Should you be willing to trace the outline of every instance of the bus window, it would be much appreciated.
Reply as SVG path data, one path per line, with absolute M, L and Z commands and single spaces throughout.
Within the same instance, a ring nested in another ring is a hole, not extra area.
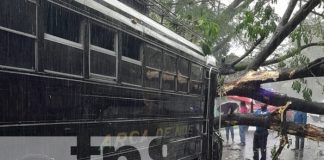
M 122 82 L 126 82 L 126 83 L 138 85 L 142 85 L 142 69 L 141 65 L 127 62 L 126 61 L 122 61 L 121 64 L 121 78 Z
M 178 82 L 177 80 L 178 84 L 177 82 L 178 86 L 177 84 L 177 90 L 183 92 L 188 92 L 188 78 L 182 77 L 183 76 L 178 76 Z
M 99 77 L 103 76 L 107 76 L 113 78 L 117 77 L 116 76 L 116 47 L 117 49 L 116 41 L 117 43 L 116 36 L 116 32 L 111 29 L 102 27 L 94 24 L 91 24 L 91 29 L 90 37 L 91 35 L 90 56 L 90 75 L 93 76 L 99 76 Z
M 110 29 L 98 26 L 99 25 L 91 24 L 91 34 L 90 32 L 91 38 L 91 43 L 92 45 L 100 47 L 111 51 L 115 51 L 116 46 L 115 43 L 116 32 Z
M 161 49 L 159 49 L 150 45 L 145 45 L 144 50 L 144 63 L 145 65 L 153 68 L 160 69 L 162 65 L 162 53 Z
M 159 89 L 160 87 L 160 71 L 158 70 L 147 68 L 145 68 L 144 77 L 144 86 L 147 87 Z
M 176 57 L 172 56 L 168 54 L 164 54 L 163 59 L 164 63 L 163 67 L 164 71 L 171 73 L 176 73 Z
M 83 51 L 79 49 L 53 42 L 49 41 L 45 41 L 46 60 L 45 69 L 49 72 L 53 71 L 56 72 L 82 76 L 83 71 Z
M 79 43 L 81 38 L 82 33 L 81 35 L 80 33 L 82 18 L 81 16 L 67 9 L 53 5 L 53 4 L 48 3 L 47 10 L 46 24 L 46 33 L 68 40 Z
M 188 88 L 189 72 L 189 61 L 182 58 L 179 58 L 178 61 L 178 77 L 177 90 L 183 92 L 188 92 Z
M 116 77 L 116 57 L 110 55 L 95 51 L 91 51 L 90 58 L 90 72 L 94 74 L 97 74 L 105 76 Z
M 138 85 L 142 85 L 142 60 L 141 56 L 142 48 L 143 41 L 133 36 L 129 35 L 125 33 L 122 33 L 122 44 L 121 45 L 122 51 L 121 74 L 121 81 L 126 83 Z
M 145 45 L 144 48 L 144 62 L 145 66 L 144 81 L 144 86 L 147 87 L 160 89 L 160 77 L 162 62 L 162 50 L 157 48 L 150 45 Z
M 202 81 L 202 74 L 203 72 L 202 67 L 196 64 L 192 64 L 191 69 L 191 80 Z
M 165 53 L 163 56 L 163 61 L 164 63 L 163 68 L 162 81 L 162 85 L 164 90 L 175 90 L 176 76 L 176 57 L 170 55 Z
M 45 17 L 46 21 L 46 32 L 44 35 L 45 54 L 46 58 L 45 71 L 55 73 L 62 74 L 66 74 L 79 77 L 83 75 L 83 45 L 81 41 L 83 35 L 85 35 L 80 33 L 85 32 L 84 28 L 85 22 L 82 17 L 82 16 L 68 9 L 60 7 L 50 3 L 48 3 L 47 10 L 47 17 Z
M 34 39 L 23 36 L 8 32 L 0 30 L 0 60 L 0 65 L 15 67 L 32 69 L 34 65 L 34 58 L 35 44 Z
M 189 64 L 188 60 L 181 58 L 179 58 L 178 61 L 178 73 L 179 75 L 188 77 L 189 75 Z
M 22 0 L 0 0 L 0 26 L 3 27 L 22 32 L 35 35 L 36 33 L 36 6 L 35 4 L 28 1 Z
M 0 65 L 6 67 L 13 67 L 29 69 L 34 69 L 35 59 L 35 50 L 36 28 L 36 4 L 28 1 L 16 0 L 1 0 L 0 3 L 0 61 Z
M 202 86 L 202 80 L 203 70 L 202 66 L 197 65 L 192 63 L 191 68 L 191 72 L 190 89 L 190 93 L 199 94 L 201 94 Z
M 142 40 L 139 39 L 125 33 L 123 33 L 122 36 L 122 56 L 124 56 L 130 58 L 134 60 L 141 61 L 141 50 Z

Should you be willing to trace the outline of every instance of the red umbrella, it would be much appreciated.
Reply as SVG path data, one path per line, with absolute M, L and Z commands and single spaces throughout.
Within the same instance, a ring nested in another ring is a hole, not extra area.
M 247 105 L 251 105 L 252 104 L 253 106 L 253 111 L 260 108 L 265 104 L 254 100 L 251 98 L 239 96 L 226 96 L 230 99 L 237 101 L 242 101 L 247 103 Z M 276 110 L 276 107 L 271 105 L 267 105 L 269 106 L 267 107 L 270 112 L 274 112 L 272 111 Z M 252 108 L 250 107 L 247 108 L 251 111 Z M 253 102 L 253 104 L 251 103 Z
M 247 97 L 237 96 L 226 96 L 229 98 L 233 100 L 239 101 L 243 101 L 247 103 L 250 103 L 254 100 L 252 99 Z

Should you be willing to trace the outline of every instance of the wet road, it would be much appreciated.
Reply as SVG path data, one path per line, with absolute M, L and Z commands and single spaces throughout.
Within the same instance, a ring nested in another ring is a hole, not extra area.
M 237 125 L 234 129 L 234 144 L 230 139 L 229 143 L 224 142 L 224 147 L 222 160 L 253 160 L 253 153 L 252 149 L 253 145 L 253 135 L 256 127 L 250 127 L 246 136 L 246 146 L 242 147 L 237 144 L 240 142 L 239 131 Z M 305 139 L 305 146 L 304 151 L 294 151 L 290 150 L 295 147 L 294 146 L 295 137 L 289 135 L 289 140 L 291 138 L 292 144 L 289 148 L 285 147 L 280 156 L 279 155 L 280 160 L 324 160 L 324 142 L 318 142 L 307 139 Z M 269 130 L 269 133 L 267 147 L 267 160 L 271 160 L 271 151 L 276 144 L 277 148 L 279 144 L 279 137 L 277 137 L 278 133 Z M 310 123 L 324 128 L 324 122 L 313 122 L 312 118 L 308 117 L 308 123 Z M 225 140 L 225 131 L 224 128 L 221 132 Z

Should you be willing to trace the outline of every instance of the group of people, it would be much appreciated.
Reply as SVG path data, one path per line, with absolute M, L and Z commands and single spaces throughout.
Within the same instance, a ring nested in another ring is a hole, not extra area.
M 239 128 L 239 132 L 241 144 L 240 142 L 239 145 L 244 146 L 245 146 L 245 135 L 248 130 L 248 126 L 244 125 L 240 125 Z M 233 103 L 228 103 L 225 105 L 223 105 L 221 106 L 226 108 L 222 109 L 224 112 L 224 114 L 230 114 L 230 112 L 234 112 L 238 106 L 237 104 L 232 102 Z M 232 142 L 233 144 L 234 142 L 234 131 L 233 126 L 227 126 L 229 127 L 225 127 L 226 135 L 227 144 L 229 140 L 229 133 L 231 134 Z M 248 109 L 245 102 L 243 100 L 240 104 L 239 111 L 239 113 L 244 114 L 248 113 Z
M 259 160 L 259 151 L 261 152 L 261 158 L 260 160 L 266 160 L 266 154 L 267 138 L 269 133 L 267 128 L 259 127 L 257 125 L 255 132 L 254 131 L 253 144 L 253 159 L 255 160 Z M 307 114 L 303 112 L 297 111 L 296 111 L 294 115 L 294 122 L 298 124 L 306 124 L 307 120 Z M 248 130 L 248 126 L 244 125 L 240 125 L 239 128 L 240 143 L 238 144 L 241 146 L 245 146 L 246 144 L 246 140 L 245 136 Z M 295 141 L 295 148 L 291 150 L 303 150 L 304 146 L 304 138 L 302 137 L 296 136 Z M 271 113 L 267 110 L 267 105 L 263 105 L 260 109 L 257 109 L 254 113 L 255 115 L 260 116 L 266 116 Z M 226 128 L 225 126 L 227 144 L 229 141 L 229 133 L 231 134 L 232 142 L 233 144 L 234 142 L 234 131 L 233 126 L 227 126 Z M 240 104 L 238 111 L 242 114 L 245 114 L 249 112 L 246 103 L 242 101 Z M 237 104 L 232 103 L 228 110 L 224 110 L 224 111 L 228 111 L 223 114 L 228 114 L 233 113 L 236 108 Z

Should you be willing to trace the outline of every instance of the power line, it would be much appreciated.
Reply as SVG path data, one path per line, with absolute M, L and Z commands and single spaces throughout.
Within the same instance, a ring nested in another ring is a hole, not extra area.
M 150 11 L 160 16 L 160 18 L 164 20 L 165 19 L 173 24 L 174 24 L 177 26 L 179 26 L 187 32 L 185 33 L 190 33 L 191 35 L 197 37 L 195 38 L 201 39 L 202 37 L 202 35 L 198 33 L 188 26 L 192 26 L 191 25 L 187 23 L 182 19 L 178 18 L 176 14 L 174 13 L 169 9 L 161 3 L 155 0 L 145 0 L 147 1 L 147 5 Z M 179 35 L 179 32 L 178 31 L 174 31 L 177 32 Z M 159 22 L 160 23 L 163 25 L 163 23 Z M 181 33 L 180 34 L 181 36 Z

